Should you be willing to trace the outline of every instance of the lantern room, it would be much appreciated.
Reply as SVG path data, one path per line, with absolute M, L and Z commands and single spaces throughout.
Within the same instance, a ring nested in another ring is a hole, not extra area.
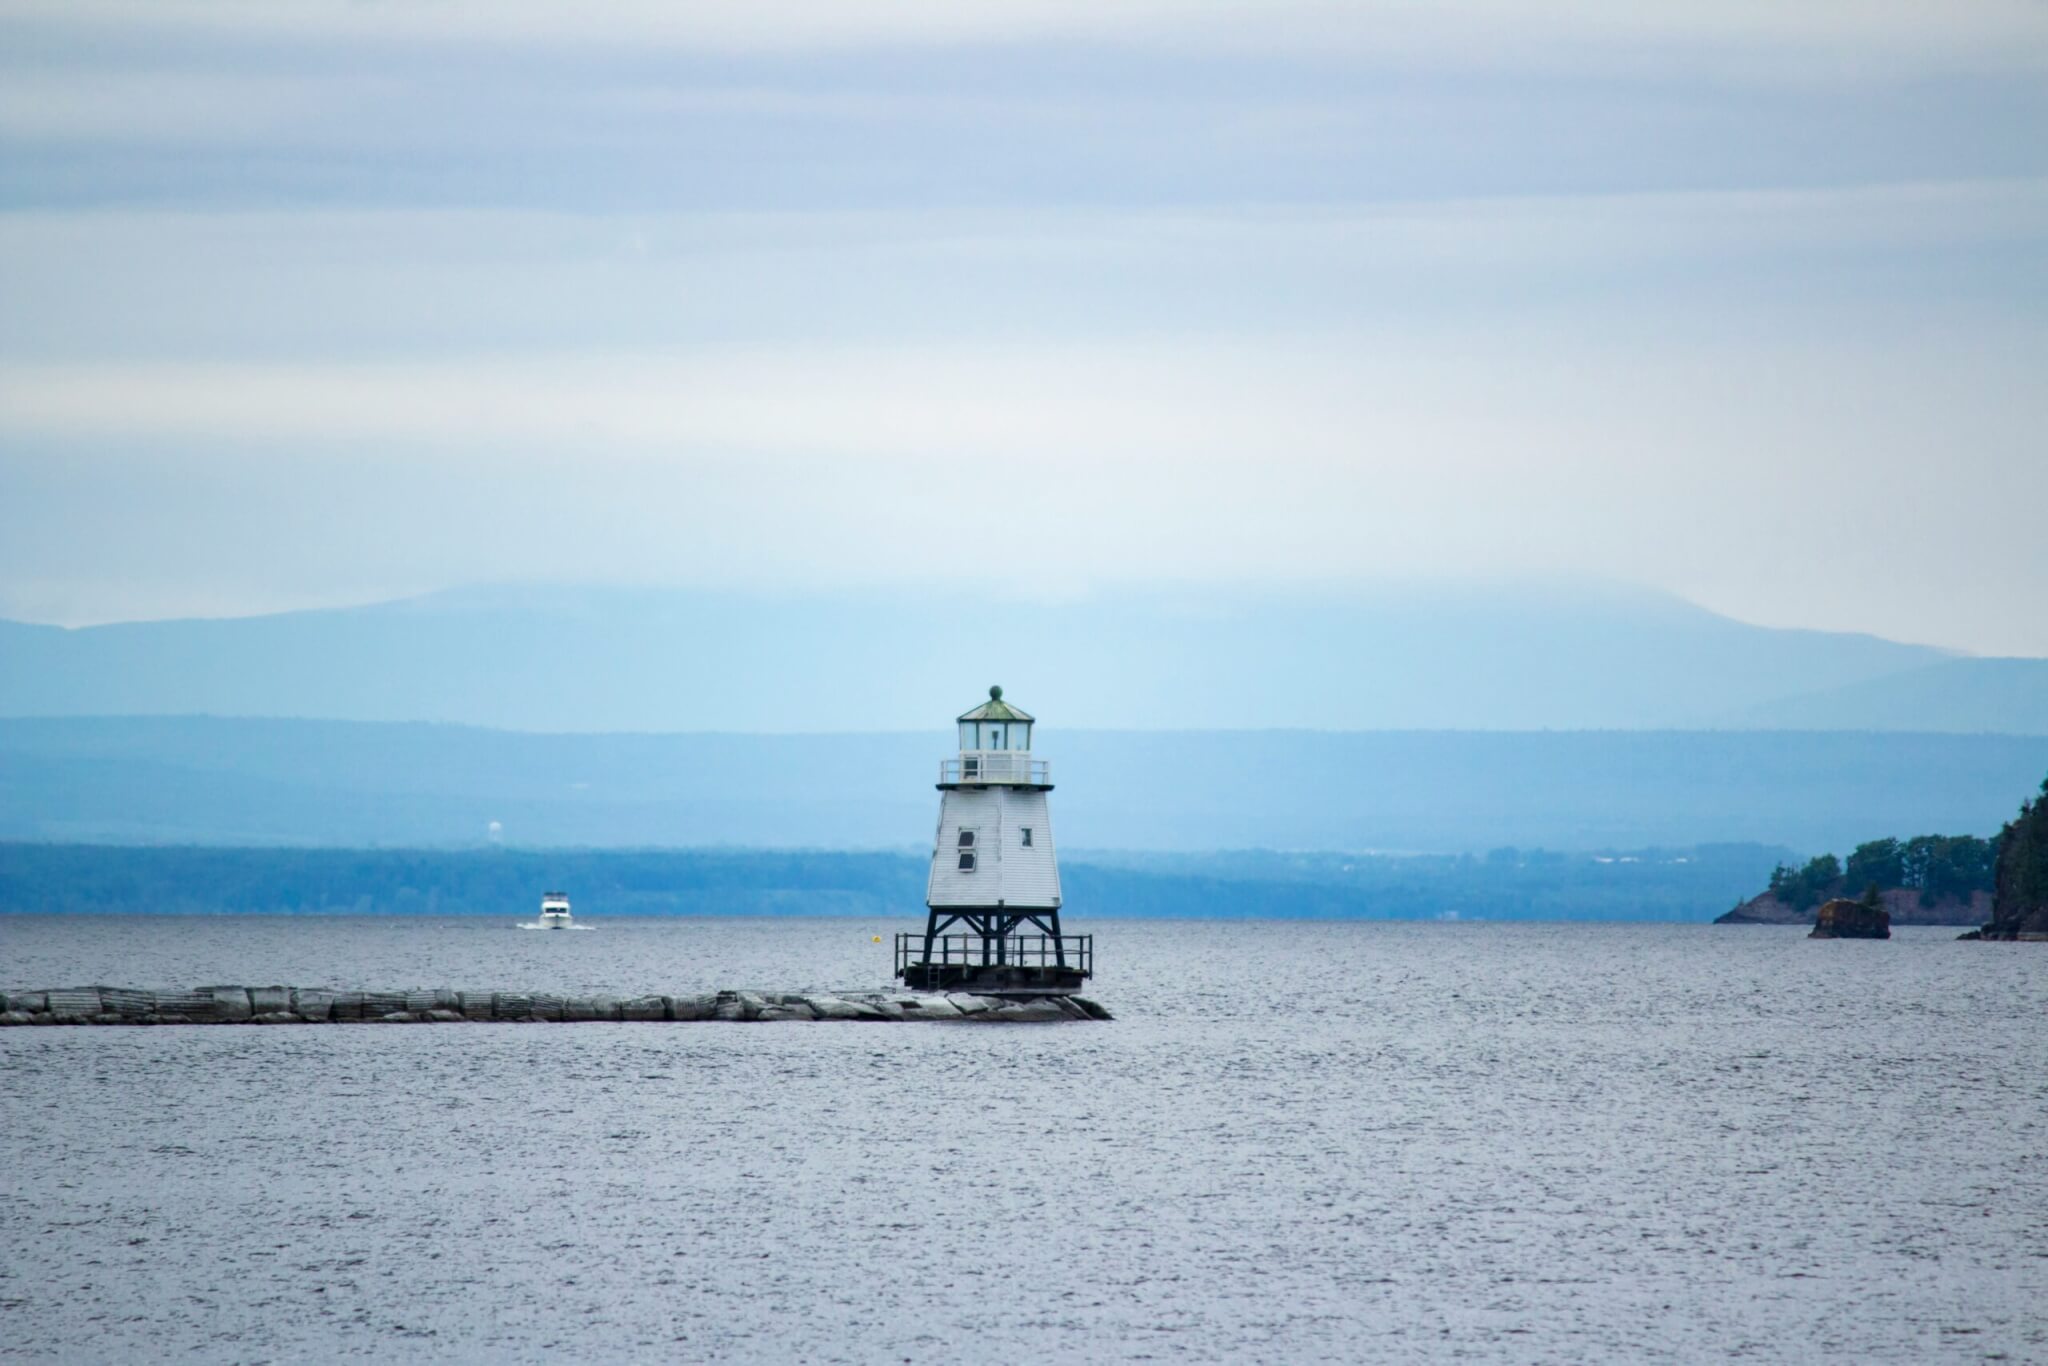
M 999 686 L 991 686 L 988 701 L 958 717 L 959 746 L 963 754 L 980 751 L 1029 751 L 1033 717 L 1003 700 L 1003 689 Z

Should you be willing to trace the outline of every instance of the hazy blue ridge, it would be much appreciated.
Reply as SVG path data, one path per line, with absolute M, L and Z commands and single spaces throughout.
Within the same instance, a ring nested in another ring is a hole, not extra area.
M 780 597 L 656 590 L 538 588 L 473 590 L 346 610 L 303 611 L 243 619 L 162 621 L 65 630 L 0 623 L 0 715 L 200 714 L 448 722 L 545 731 L 858 732 L 940 727 L 994 681 L 1053 727 L 1116 729 L 1651 728 L 1709 725 L 1750 708 L 1909 672 L 1948 658 L 1942 651 L 1854 634 L 1750 627 L 1659 592 L 1606 584 L 1423 586 L 1336 590 L 1128 592 L 1053 603 L 903 591 Z M 1954 729 L 1906 708 L 1888 712 L 1882 728 Z M 1805 727 L 1836 728 L 1823 709 Z
M 1971 658 L 1946 660 L 1900 673 L 1747 706 L 1725 715 L 1723 724 L 1764 729 L 1918 729 L 1973 733 L 2048 734 L 2048 660 L 2021 658 Z
M 1054 830 L 1062 848 L 1191 851 L 1249 847 L 1461 854 L 1507 845 L 1584 850 L 1748 841 L 1817 854 L 1888 834 L 1992 834 L 2048 771 L 2048 737 L 1911 733 L 1684 731 L 1509 732 L 1085 731 L 1045 728 L 1038 752 L 1052 762 Z M 479 846 L 494 820 L 511 846 L 927 849 L 935 817 L 937 764 L 954 743 L 949 731 L 839 735 L 543 735 L 442 725 L 135 717 L 0 720 L 0 838 L 88 842 L 379 846 Z
M 285 914 L 492 915 L 531 917 L 543 889 L 566 888 L 583 917 L 666 915 L 853 915 L 894 920 L 921 917 L 928 855 L 736 850 L 395 850 L 112 846 L 0 843 L 0 914 Z M 1484 857 L 1373 857 L 1249 852 L 1188 858 L 1154 855 L 1070 854 L 1062 870 L 1068 918 L 1418 919 L 1704 921 L 1725 910 L 1764 878 L 1786 850 L 1748 845 L 1590 855 L 1502 849 Z

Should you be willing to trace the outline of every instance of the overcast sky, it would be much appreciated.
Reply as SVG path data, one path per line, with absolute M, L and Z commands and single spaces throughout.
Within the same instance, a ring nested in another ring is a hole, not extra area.
M 1752 622 L 1859 630 L 1989 653 L 2048 653 L 2048 5 L 1717 0 L 1414 3 L 1184 0 L 709 0 L 572 4 L 209 0 L 0 0 L 0 616 L 69 623 L 357 602 L 465 583 L 546 579 L 773 588 L 953 580 L 969 591 L 1064 597 L 1125 583 L 1333 583 L 1412 575 L 1596 574 L 1654 584 Z

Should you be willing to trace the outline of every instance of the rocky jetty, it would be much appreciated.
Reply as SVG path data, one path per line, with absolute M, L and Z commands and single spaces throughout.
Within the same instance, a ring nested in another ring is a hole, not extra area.
M 1838 898 L 1829 901 L 1820 907 L 1810 938 L 1851 938 L 1888 939 L 1890 935 L 1890 917 L 1876 898 L 1861 901 Z
M 207 986 L 188 990 L 155 990 L 92 986 L 0 993 L 0 1025 L 162 1025 L 185 1024 L 649 1022 L 854 1020 L 879 1022 L 926 1021 L 1028 1023 L 1111 1019 L 1109 1012 L 1094 1001 L 1078 996 L 999 997 L 959 993 L 723 991 L 690 995 L 574 996 L 546 993 L 428 989 L 386 992 L 288 987 Z
M 1994 897 L 1990 921 L 1981 930 L 1961 937 L 1971 939 L 2048 942 L 2048 780 L 2044 780 L 2039 796 L 2022 804 L 2018 817 L 2004 826 L 1999 838 Z

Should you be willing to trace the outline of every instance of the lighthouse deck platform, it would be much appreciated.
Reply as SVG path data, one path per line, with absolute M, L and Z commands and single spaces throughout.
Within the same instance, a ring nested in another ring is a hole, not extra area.
M 1093 935 L 1015 935 L 945 934 L 899 933 L 895 945 L 895 972 L 908 988 L 920 990 L 984 990 L 1006 994 L 1067 994 L 1079 988 L 1093 973 Z

